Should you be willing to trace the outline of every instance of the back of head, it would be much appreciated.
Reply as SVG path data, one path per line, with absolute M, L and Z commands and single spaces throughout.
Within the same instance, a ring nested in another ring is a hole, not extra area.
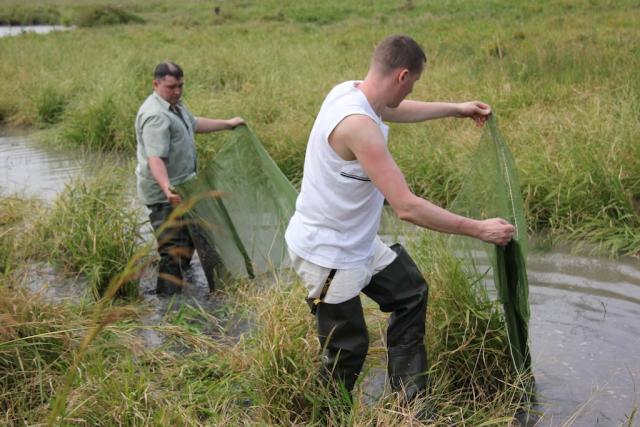
M 182 79 L 184 75 L 181 67 L 173 62 L 169 61 L 164 62 L 160 63 L 155 67 L 154 74 L 154 80 L 160 80 L 168 76 L 172 76 L 178 80 Z
M 403 35 L 393 35 L 384 39 L 377 47 L 374 52 L 372 62 L 372 67 L 378 70 L 383 74 L 387 74 L 391 71 L 398 68 L 406 68 L 413 74 L 421 72 L 427 60 L 425 53 L 418 43 L 410 37 Z

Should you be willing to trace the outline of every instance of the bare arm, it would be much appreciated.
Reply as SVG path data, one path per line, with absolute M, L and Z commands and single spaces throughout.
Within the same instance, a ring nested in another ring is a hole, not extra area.
M 148 162 L 151 173 L 154 178 L 158 183 L 171 205 L 178 205 L 181 201 L 181 197 L 177 193 L 173 193 L 170 189 L 170 182 L 164 161 L 161 157 L 153 156 L 148 156 Z
M 232 129 L 246 122 L 240 117 L 235 117 L 227 120 L 217 119 L 210 119 L 208 118 L 196 117 L 197 122 L 195 130 L 196 133 L 206 133 L 224 130 Z
M 377 125 L 369 118 L 360 114 L 348 117 L 339 124 L 331 135 L 332 145 L 344 145 L 354 154 L 371 180 L 386 198 L 400 219 L 408 221 L 422 227 L 445 233 L 465 235 L 498 245 L 506 245 L 513 235 L 514 227 L 503 219 L 498 218 L 483 220 L 476 220 L 458 215 L 439 207 L 428 201 L 413 194 L 410 190 L 403 175 L 388 150 Z
M 469 117 L 473 119 L 478 126 L 482 126 L 491 113 L 491 109 L 488 105 L 478 101 L 474 101 L 462 103 L 426 102 L 408 100 L 404 100 L 395 108 L 387 108 L 382 115 L 383 120 L 392 122 L 403 123 L 411 123 L 447 117 Z

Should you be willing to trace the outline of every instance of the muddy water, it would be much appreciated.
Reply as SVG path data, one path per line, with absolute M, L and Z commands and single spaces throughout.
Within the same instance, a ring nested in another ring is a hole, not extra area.
M 634 409 L 640 407 L 640 260 L 625 258 L 614 260 L 603 258 L 571 255 L 568 251 L 557 248 L 546 253 L 534 252 L 528 258 L 531 314 L 530 333 L 533 365 L 538 387 L 540 408 L 545 413 L 538 425 L 560 425 L 566 422 L 574 426 L 616 426 L 626 421 Z
M 624 257 L 614 260 L 602 257 L 572 254 L 568 247 L 555 247 L 549 251 L 532 250 L 526 260 L 530 289 L 530 345 L 534 375 L 536 379 L 538 403 L 534 409 L 540 416 L 535 426 L 561 426 L 566 425 L 584 427 L 625 425 L 635 409 L 640 407 L 640 288 L 640 259 Z
M 543 413 L 536 426 L 617 426 L 623 424 L 640 403 L 640 276 L 640 260 L 629 258 L 611 259 L 574 255 L 562 247 L 543 252 L 531 250 L 528 260 L 531 313 L 530 335 L 533 364 L 537 385 L 539 403 L 536 409 Z M 4 193 L 21 192 L 50 199 L 61 190 L 67 180 L 81 172 L 80 162 L 70 155 L 48 152 L 21 137 L 1 137 L 0 142 L 0 191 Z M 142 279 L 143 300 L 151 306 L 151 313 L 142 322 L 148 326 L 142 335 L 150 346 L 162 345 L 165 336 L 154 328 L 166 315 L 171 315 L 183 305 L 200 306 L 207 312 L 214 312 L 220 308 L 220 302 L 209 298 L 206 281 L 195 259 L 193 265 L 193 272 L 185 292 L 175 300 L 159 299 L 153 293 L 155 272 L 149 270 Z M 46 271 L 42 281 L 54 287 L 54 272 Z M 38 282 L 31 281 L 29 287 L 38 291 Z M 380 390 L 384 382 L 376 381 L 374 388 Z M 64 293 L 71 292 L 65 284 Z

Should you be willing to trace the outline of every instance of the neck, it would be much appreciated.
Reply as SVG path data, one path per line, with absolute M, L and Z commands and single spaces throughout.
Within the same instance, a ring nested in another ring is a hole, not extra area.
M 358 87 L 363 93 L 371 106 L 377 115 L 381 116 L 383 112 L 387 107 L 389 101 L 385 93 L 389 92 L 386 89 L 387 82 L 371 71 L 370 71 L 365 78 L 365 79 Z

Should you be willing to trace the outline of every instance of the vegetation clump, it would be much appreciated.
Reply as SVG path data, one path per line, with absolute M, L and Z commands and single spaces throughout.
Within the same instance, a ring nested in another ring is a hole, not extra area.
M 141 17 L 116 6 L 106 5 L 101 6 L 94 6 L 83 9 L 77 16 L 76 23 L 79 27 L 89 27 L 115 25 L 133 23 L 143 23 L 146 21 Z
M 15 196 L 9 196 L 1 199 L 0 210 L 0 277 L 7 275 L 13 270 L 21 253 L 24 253 L 24 243 L 28 240 L 26 237 L 28 233 L 33 214 L 38 211 L 39 203 L 35 200 L 22 198 Z
M 62 23 L 62 16 L 59 10 L 52 6 L 46 6 L 30 7 L 18 6 L 8 7 L 4 6 L 0 11 L 0 25 L 5 26 L 45 25 L 54 25 Z
M 139 214 L 128 206 L 124 190 L 126 183 L 114 169 L 97 171 L 96 176 L 89 178 L 77 178 L 67 185 L 43 220 L 37 226 L 38 245 L 32 246 L 33 256 L 45 259 L 67 271 L 84 274 L 96 296 L 102 295 L 111 280 L 123 271 L 136 251 L 139 240 L 138 232 L 140 225 Z M 129 282 L 118 291 L 122 295 L 134 297 L 138 294 L 137 282 Z

